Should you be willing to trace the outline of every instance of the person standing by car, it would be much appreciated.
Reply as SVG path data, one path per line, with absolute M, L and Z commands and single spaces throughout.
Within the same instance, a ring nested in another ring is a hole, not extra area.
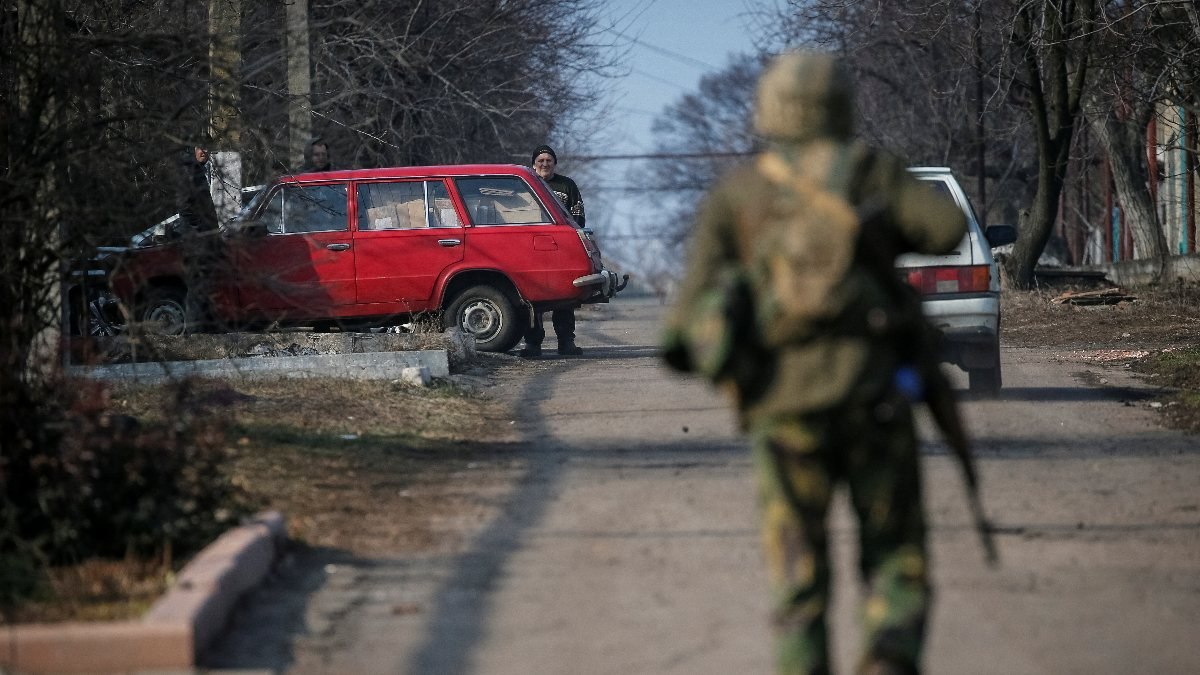
M 207 170 L 209 155 L 207 148 L 200 144 L 187 147 L 180 160 L 176 190 L 176 200 L 179 211 L 181 243 L 187 285 L 184 332 L 201 332 L 207 329 L 212 307 L 213 281 L 220 255 L 219 221 L 210 188 L 210 177 Z
M 550 145 L 541 145 L 533 152 L 531 161 L 533 169 L 548 185 L 581 229 L 585 226 L 585 211 L 583 199 L 575 182 L 569 177 L 556 173 L 557 155 Z M 575 345 L 575 317 L 573 308 L 552 310 L 552 322 L 558 342 L 557 352 L 564 356 L 577 356 L 582 354 L 582 349 Z M 542 313 L 538 313 L 532 320 L 532 324 L 524 335 L 525 347 L 519 352 L 522 357 L 537 357 L 541 355 L 541 345 L 545 338 L 544 317 Z
M 908 301 L 892 266 L 896 255 L 908 251 L 944 253 L 960 242 L 966 229 L 962 210 L 909 175 L 903 162 L 852 138 L 853 103 L 848 74 L 831 55 L 799 51 L 776 58 L 758 83 L 754 123 L 769 146 L 750 163 L 727 175 L 712 189 L 699 213 L 685 279 L 665 332 L 664 357 L 673 368 L 704 374 L 730 391 L 753 445 L 764 549 L 772 591 L 778 673 L 829 673 L 826 615 L 830 600 L 828 513 L 834 489 L 845 484 L 860 525 L 860 572 L 867 585 L 864 624 L 866 649 L 857 672 L 878 675 L 919 672 L 926 620 L 931 594 L 917 447 L 912 415 L 914 343 L 924 325 L 918 303 Z

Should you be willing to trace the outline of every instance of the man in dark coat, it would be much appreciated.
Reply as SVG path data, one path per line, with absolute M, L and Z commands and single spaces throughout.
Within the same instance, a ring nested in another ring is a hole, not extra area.
M 331 158 L 328 144 L 322 137 L 315 138 L 306 145 L 304 153 L 304 164 L 299 171 L 303 172 L 322 172 L 332 170 Z
M 555 152 L 549 145 L 541 145 L 533 153 L 531 163 L 536 173 L 544 179 L 555 195 L 581 228 L 585 226 L 585 212 L 583 199 L 575 182 L 569 177 L 556 173 L 557 157 Z M 575 345 L 575 317 L 573 308 L 556 309 L 552 313 L 552 322 L 558 342 L 557 352 L 564 356 L 577 356 L 582 354 L 582 349 Z M 521 356 L 530 357 L 537 357 L 541 355 L 541 346 L 545 337 L 544 318 L 540 312 L 524 335 L 525 346 L 520 352 Z
M 220 258 L 219 221 L 210 190 L 210 178 L 206 170 L 210 155 L 205 147 L 195 145 L 188 148 L 181 157 L 176 190 L 176 196 L 180 222 L 177 230 L 180 234 L 187 286 L 183 332 L 202 332 L 208 328 L 212 313 L 213 278 Z

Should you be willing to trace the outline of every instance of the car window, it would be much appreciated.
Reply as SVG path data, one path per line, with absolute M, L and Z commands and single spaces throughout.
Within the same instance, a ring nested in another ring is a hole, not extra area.
M 958 203 L 953 191 L 948 181 L 936 178 L 924 179 L 938 194 L 946 197 Z M 973 207 L 968 197 L 965 211 L 969 217 L 970 221 L 977 222 Z
M 445 184 L 441 181 L 407 181 L 403 182 L 359 183 L 357 190 L 359 230 L 407 229 L 433 227 L 462 227 Z
M 528 184 L 516 176 L 488 176 L 484 177 L 457 178 L 455 182 L 472 221 L 476 225 L 505 225 L 547 223 L 554 222 Z
M 447 187 L 442 181 L 428 182 L 428 197 L 430 201 L 431 226 L 442 227 L 461 227 L 462 223 L 454 206 Z
M 259 218 L 269 233 L 276 234 L 307 233 L 327 231 L 344 231 L 349 228 L 346 210 L 346 184 L 329 185 L 307 186 L 287 185 L 275 193 Z

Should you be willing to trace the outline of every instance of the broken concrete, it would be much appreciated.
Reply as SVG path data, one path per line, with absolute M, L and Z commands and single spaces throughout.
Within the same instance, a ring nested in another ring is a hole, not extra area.
M 477 356 L 473 336 L 452 328 L 444 333 L 332 333 L 298 332 L 212 334 L 183 336 L 123 336 L 93 339 L 89 344 L 90 365 L 69 367 L 72 374 L 103 379 L 130 379 L 153 380 L 192 376 L 235 377 L 274 376 L 297 377 L 346 377 L 360 379 L 413 379 L 404 370 L 412 368 L 425 369 L 424 382 L 467 369 Z
M 405 369 L 426 367 L 431 377 L 443 378 L 451 374 L 446 350 L 421 350 L 368 353 L 296 356 L 229 358 L 203 360 L 151 362 L 69 367 L 68 372 L 73 375 L 98 379 L 115 379 L 155 381 L 193 376 L 229 378 L 278 377 L 302 378 L 319 377 L 400 380 Z

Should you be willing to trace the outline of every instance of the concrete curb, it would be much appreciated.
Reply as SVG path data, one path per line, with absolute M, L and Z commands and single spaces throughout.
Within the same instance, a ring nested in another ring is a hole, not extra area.
M 269 571 L 287 538 L 284 515 L 270 511 L 243 525 L 226 532 L 189 562 L 181 571 L 174 586 L 138 621 L 18 625 L 0 630 L 0 672 L 39 674 L 44 673 L 123 673 L 173 670 L 192 671 L 199 655 L 223 629 L 240 597 L 259 584 Z
M 414 351 L 361 353 L 309 356 L 260 357 L 84 366 L 68 367 L 68 374 L 99 379 L 131 379 L 153 381 L 189 376 L 224 377 L 248 377 L 264 376 L 305 378 L 310 377 L 336 377 L 360 379 L 401 379 L 404 368 L 427 367 L 432 377 L 443 378 L 449 376 L 449 362 L 446 350 L 418 350 Z

